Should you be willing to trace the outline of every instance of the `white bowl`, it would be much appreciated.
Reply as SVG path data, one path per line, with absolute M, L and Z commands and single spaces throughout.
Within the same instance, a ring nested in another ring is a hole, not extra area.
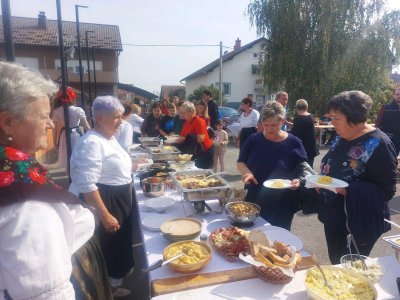
M 146 207 L 156 211 L 159 213 L 162 213 L 175 204 L 175 200 L 169 197 L 162 196 L 162 197 L 153 198 L 151 199 L 145 200 L 144 205 Z

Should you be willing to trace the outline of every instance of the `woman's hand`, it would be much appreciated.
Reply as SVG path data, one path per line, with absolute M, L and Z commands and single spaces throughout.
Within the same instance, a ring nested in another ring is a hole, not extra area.
M 247 174 L 243 174 L 241 178 L 242 180 L 246 185 L 251 183 L 252 181 L 254 184 L 258 184 L 258 183 L 253 174 L 251 173 L 245 173 Z
M 347 192 L 345 188 L 337 188 L 336 191 L 338 194 L 345 196 L 347 196 Z
M 297 190 L 300 186 L 300 181 L 298 179 L 294 179 L 291 181 L 291 185 L 290 189 L 293 190 Z
M 120 226 L 117 219 L 109 213 L 101 219 L 103 225 L 106 231 L 110 233 L 113 233 L 119 230 L 120 228 Z

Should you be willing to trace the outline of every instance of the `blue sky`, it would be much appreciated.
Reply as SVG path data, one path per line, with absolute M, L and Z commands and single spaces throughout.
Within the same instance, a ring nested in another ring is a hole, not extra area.
M 181 79 L 219 57 L 219 47 L 214 46 L 204 47 L 147 47 L 131 46 L 127 44 L 145 44 L 218 45 L 220 41 L 228 48 L 223 49 L 230 51 L 236 39 L 240 38 L 243 45 L 257 39 L 256 30 L 250 26 L 250 22 L 245 14 L 249 0 L 112 0 L 81 0 L 77 1 L 61 0 L 63 20 L 75 21 L 75 4 L 90 6 L 86 9 L 80 9 L 80 22 L 119 25 L 124 51 L 120 54 L 119 69 L 120 82 L 130 84 L 158 94 L 162 85 L 177 85 Z M 11 14 L 15 16 L 36 17 L 39 11 L 45 11 L 48 19 L 56 19 L 56 0 L 11 0 Z M 391 8 L 400 9 L 400 0 L 388 0 Z

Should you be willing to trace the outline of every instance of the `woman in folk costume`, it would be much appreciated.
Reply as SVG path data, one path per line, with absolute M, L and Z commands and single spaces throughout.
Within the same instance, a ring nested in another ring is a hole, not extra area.
M 54 127 L 49 115 L 50 111 L 49 96 L 57 90 L 55 85 L 41 75 L 18 65 L 0 62 L 0 234 L 1 238 L 0 249 L 0 298 L 15 299 L 112 299 L 110 288 L 106 279 L 107 274 L 101 252 L 92 236 L 94 231 L 94 219 L 92 213 L 81 205 L 80 200 L 72 194 L 55 185 L 48 175 L 48 171 L 34 159 L 33 154 L 38 150 L 47 148 L 47 130 Z

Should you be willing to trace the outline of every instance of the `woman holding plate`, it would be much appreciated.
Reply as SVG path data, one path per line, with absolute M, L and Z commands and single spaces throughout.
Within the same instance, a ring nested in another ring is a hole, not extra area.
M 380 235 L 391 228 L 382 220 L 390 216 L 388 202 L 393 196 L 396 190 L 396 183 L 397 175 L 396 171 L 397 161 L 395 149 L 389 138 L 382 132 L 374 127 L 367 124 L 367 118 L 373 102 L 369 96 L 360 91 L 345 91 L 333 97 L 328 103 L 327 112 L 331 114 L 332 121 L 338 136 L 333 142 L 330 149 L 321 162 L 321 174 L 327 176 L 325 179 L 340 179 L 349 185 L 345 188 L 337 188 L 335 193 L 325 189 L 321 189 L 322 200 L 319 204 L 318 216 L 324 227 L 330 261 L 334 264 L 340 263 L 340 257 L 349 252 L 347 245 L 349 232 L 353 236 L 361 254 L 368 256 Z
M 296 137 L 280 129 L 285 122 L 285 110 L 282 105 L 274 101 L 265 105 L 260 114 L 260 118 L 263 127 L 263 131 L 252 134 L 246 140 L 240 152 L 237 164 L 237 167 L 242 176 L 242 180 L 248 187 L 247 201 L 258 204 L 261 208 L 260 215 L 271 224 L 290 230 L 291 225 L 294 213 L 299 210 L 299 203 L 294 190 L 300 188 L 300 182 L 294 174 L 301 164 L 307 161 L 307 155 L 301 141 Z M 264 187 L 263 182 L 272 179 L 280 179 L 281 183 L 283 179 L 292 181 L 285 186 L 291 189 L 276 189 Z

